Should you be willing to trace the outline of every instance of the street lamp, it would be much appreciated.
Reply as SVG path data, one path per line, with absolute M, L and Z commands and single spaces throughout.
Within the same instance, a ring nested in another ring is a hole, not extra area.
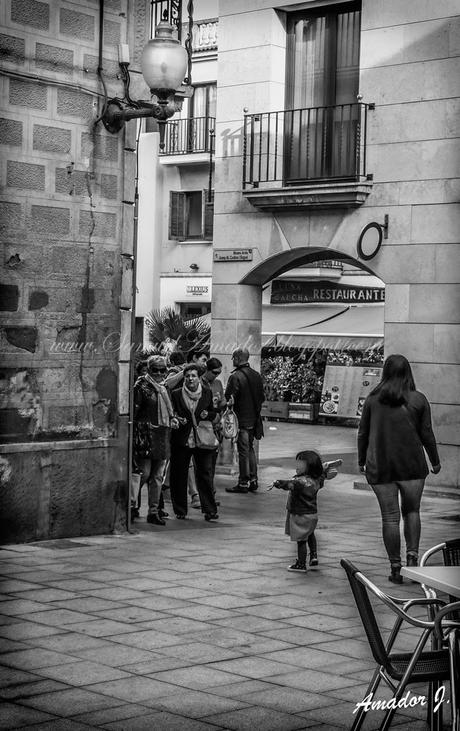
M 113 134 L 120 132 L 126 122 L 133 119 L 152 118 L 159 122 L 160 142 L 160 149 L 164 148 L 165 125 L 168 119 L 182 107 L 183 99 L 192 95 L 191 78 L 193 14 L 193 0 L 188 0 L 187 6 L 188 18 L 188 33 L 184 47 L 173 35 L 176 25 L 178 38 L 181 39 L 182 0 L 151 0 L 152 17 L 156 22 L 155 37 L 148 41 L 142 52 L 141 69 L 145 81 L 152 95 L 152 100 L 133 100 L 130 96 L 130 80 L 128 51 L 127 46 L 121 46 L 119 64 L 124 87 L 124 97 L 107 99 L 106 94 L 103 110 L 97 122 L 102 121 L 106 129 Z M 137 237 L 139 192 L 138 185 L 138 146 L 139 136 L 136 138 L 136 171 L 134 185 L 134 217 L 132 253 L 123 253 L 121 256 L 132 261 L 132 291 L 130 307 L 121 308 L 131 312 L 129 368 L 128 459 L 128 492 L 131 496 L 132 478 L 133 474 L 134 364 L 135 333 Z M 106 88 L 102 72 L 102 39 L 101 41 L 98 73 L 105 92 Z M 102 38 L 103 18 L 103 0 L 100 0 L 101 4 L 100 25 Z M 129 531 L 131 522 L 131 515 L 128 500 L 127 522 Z M 119 363 L 127 363 L 120 359 Z
M 188 2 L 189 34 L 184 47 L 173 37 L 174 27 L 168 20 L 161 20 L 155 30 L 155 38 L 149 40 L 143 49 L 141 61 L 141 72 L 152 95 L 152 101 L 139 100 L 135 101 L 129 97 L 129 61 L 119 61 L 125 87 L 125 95 L 123 99 L 115 98 L 106 101 L 101 119 L 106 129 L 113 134 L 119 133 L 127 120 L 143 118 L 153 118 L 160 123 L 160 149 L 164 148 L 165 123 L 175 112 L 181 110 L 183 98 L 190 96 L 192 91 L 190 84 L 191 58 L 192 51 L 191 34 L 193 23 L 193 2 Z M 187 85 L 182 84 L 188 67 Z

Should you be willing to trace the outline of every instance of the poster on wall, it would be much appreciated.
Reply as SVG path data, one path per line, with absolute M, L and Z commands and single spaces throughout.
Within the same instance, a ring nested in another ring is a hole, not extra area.
M 362 407 L 366 398 L 373 388 L 380 382 L 382 366 L 378 364 L 370 364 L 355 360 L 343 352 L 339 357 L 335 354 L 327 360 L 321 397 L 320 410 L 320 415 L 347 418 L 360 418 L 362 411 Z

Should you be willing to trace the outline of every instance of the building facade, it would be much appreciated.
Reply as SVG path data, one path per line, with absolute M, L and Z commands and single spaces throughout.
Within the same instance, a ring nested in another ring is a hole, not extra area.
M 146 131 L 140 135 L 139 197 L 139 220 L 136 317 L 143 322 L 151 310 L 170 308 L 188 318 L 207 314 L 211 310 L 214 187 L 213 162 L 217 85 L 218 15 L 217 0 L 196 0 L 194 4 L 192 75 L 193 97 L 185 100 L 182 110 L 166 123 L 164 150 L 159 150 L 158 133 Z M 143 342 L 148 343 L 148 334 L 145 330 Z
M 385 284 L 385 353 L 404 353 L 413 365 L 417 385 L 430 399 L 443 468 L 432 484 L 459 486 L 459 240 L 460 222 L 459 189 L 459 14 L 455 0 L 442 0 L 437 3 L 366 0 L 338 2 L 327 0 L 293 2 L 222 0 L 219 4 L 219 35 L 212 317 L 212 352 L 230 367 L 230 353 L 236 345 L 246 344 L 256 364 L 261 350 L 262 288 L 285 271 L 322 259 L 342 260 L 380 278 Z
M 9 0 L 1 5 L 1 72 L 2 110 L 0 123 L 1 163 L 1 224 L 4 253 L 1 287 L 1 362 L 0 531 L 3 541 L 20 541 L 108 532 L 126 527 L 130 343 L 136 129 L 128 124 L 118 135 L 110 135 L 99 121 L 107 96 L 124 96 L 118 60 L 118 44 L 128 44 L 131 50 L 132 95 L 147 100 L 150 94 L 139 73 L 140 54 L 149 34 L 149 0 L 108 0 L 100 5 L 82 0 Z

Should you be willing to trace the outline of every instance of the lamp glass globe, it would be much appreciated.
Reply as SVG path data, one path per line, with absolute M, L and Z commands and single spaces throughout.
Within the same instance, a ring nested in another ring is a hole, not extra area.
M 179 88 L 185 76 L 188 60 L 187 51 L 173 36 L 173 26 L 162 20 L 157 26 L 154 39 L 149 40 L 142 52 L 141 65 L 142 75 L 153 94 L 157 91 L 163 92 L 168 91 L 172 92 Z

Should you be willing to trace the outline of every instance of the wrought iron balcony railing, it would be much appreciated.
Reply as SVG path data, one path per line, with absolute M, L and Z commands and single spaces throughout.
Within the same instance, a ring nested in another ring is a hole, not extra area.
M 215 117 L 197 117 L 172 120 L 166 123 L 165 138 L 165 144 L 164 148 L 161 152 L 162 155 L 185 155 L 194 153 L 211 152 L 215 127 Z
M 347 181 L 360 181 L 366 177 L 366 149 L 367 111 L 372 105 L 354 103 L 329 106 L 245 115 L 244 122 L 243 163 L 243 188 L 299 186 L 308 182 Z

